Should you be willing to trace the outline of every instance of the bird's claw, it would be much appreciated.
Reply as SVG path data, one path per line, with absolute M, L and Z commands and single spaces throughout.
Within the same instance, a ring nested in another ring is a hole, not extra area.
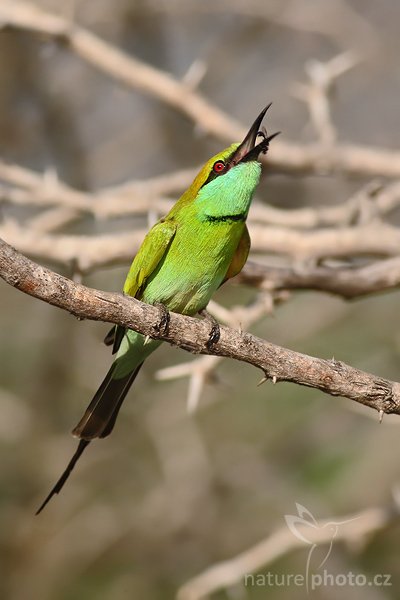
M 160 303 L 155 303 L 154 305 L 159 311 L 159 318 L 158 322 L 154 324 L 153 328 L 158 335 L 167 335 L 170 319 L 170 314 L 167 308 L 164 304 Z
M 220 327 L 218 321 L 205 309 L 199 311 L 200 315 L 208 321 L 211 325 L 208 341 L 206 343 L 206 348 L 210 349 L 219 341 L 220 337 Z

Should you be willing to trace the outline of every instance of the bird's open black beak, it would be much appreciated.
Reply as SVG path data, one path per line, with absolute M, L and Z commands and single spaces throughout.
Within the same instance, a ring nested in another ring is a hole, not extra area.
M 261 152 L 265 154 L 267 151 L 269 146 L 269 142 L 281 132 L 277 132 L 269 136 L 264 128 L 260 129 L 261 124 L 265 115 L 272 103 L 270 103 L 264 108 L 253 123 L 243 141 L 229 159 L 229 165 L 234 166 L 241 162 L 246 162 L 256 160 Z M 256 141 L 259 136 L 263 138 L 261 142 L 256 145 Z

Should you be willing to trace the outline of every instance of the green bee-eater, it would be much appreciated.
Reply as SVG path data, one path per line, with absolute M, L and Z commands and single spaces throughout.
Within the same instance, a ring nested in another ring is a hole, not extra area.
M 194 315 L 204 310 L 215 291 L 226 281 L 239 273 L 247 260 L 250 244 L 246 221 L 251 201 L 260 177 L 261 165 L 258 159 L 260 154 L 267 152 L 270 140 L 278 134 L 268 136 L 265 130 L 259 130 L 269 104 L 255 120 L 242 143 L 235 143 L 208 160 L 188 189 L 175 204 L 168 214 L 154 225 L 145 238 L 131 266 L 123 289 L 124 293 L 150 304 L 159 304 L 166 315 L 168 310 L 187 315 Z M 41 511 L 53 495 L 59 493 L 86 446 L 94 439 L 107 437 L 111 432 L 124 399 L 146 358 L 162 343 L 158 340 L 146 339 L 142 334 L 116 325 L 105 338 L 105 343 L 113 346 L 114 362 L 78 424 L 71 433 L 80 440 L 77 450 L 63 474 L 37 512 Z M 261 141 L 257 144 L 257 137 L 262 137 Z

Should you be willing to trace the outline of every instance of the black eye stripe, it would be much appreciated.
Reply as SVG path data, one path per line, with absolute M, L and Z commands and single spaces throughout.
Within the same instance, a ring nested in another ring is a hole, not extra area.
M 203 187 L 218 177 L 225 174 L 226 171 L 222 171 L 221 173 L 217 173 L 212 170 L 211 171 L 207 179 L 202 186 Z

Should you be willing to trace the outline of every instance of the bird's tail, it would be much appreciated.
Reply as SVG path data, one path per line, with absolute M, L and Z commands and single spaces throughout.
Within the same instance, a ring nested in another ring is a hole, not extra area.
M 108 436 L 111 432 L 115 424 L 118 413 L 125 398 L 143 363 L 141 363 L 133 370 L 120 378 L 115 378 L 116 362 L 114 362 L 79 422 L 72 431 L 73 436 L 83 440 L 90 441 L 96 438 L 103 438 Z
M 42 511 L 53 496 L 54 495 L 59 493 L 67 480 L 74 467 L 76 463 L 79 459 L 86 447 L 90 442 L 86 440 L 80 440 L 78 447 L 63 473 L 57 482 L 43 502 L 35 514 L 38 515 Z
M 119 411 L 128 391 L 137 375 L 143 363 L 139 364 L 134 370 L 123 378 L 119 379 L 113 379 L 112 375 L 115 370 L 114 362 L 85 412 L 82 418 L 72 432 L 74 436 L 80 439 L 77 449 L 61 476 L 35 514 L 39 514 L 45 507 L 52 497 L 60 492 L 76 464 L 86 448 L 93 439 L 98 438 L 104 438 L 110 434 L 114 426 Z
M 151 341 L 147 345 L 142 335 L 129 330 L 125 334 L 115 360 L 87 408 L 83 416 L 71 433 L 80 440 L 77 449 L 61 476 L 36 513 L 40 513 L 54 495 L 59 493 L 70 475 L 75 465 L 86 448 L 93 439 L 107 437 L 113 430 L 120 408 L 146 357 L 158 346 L 160 342 Z

